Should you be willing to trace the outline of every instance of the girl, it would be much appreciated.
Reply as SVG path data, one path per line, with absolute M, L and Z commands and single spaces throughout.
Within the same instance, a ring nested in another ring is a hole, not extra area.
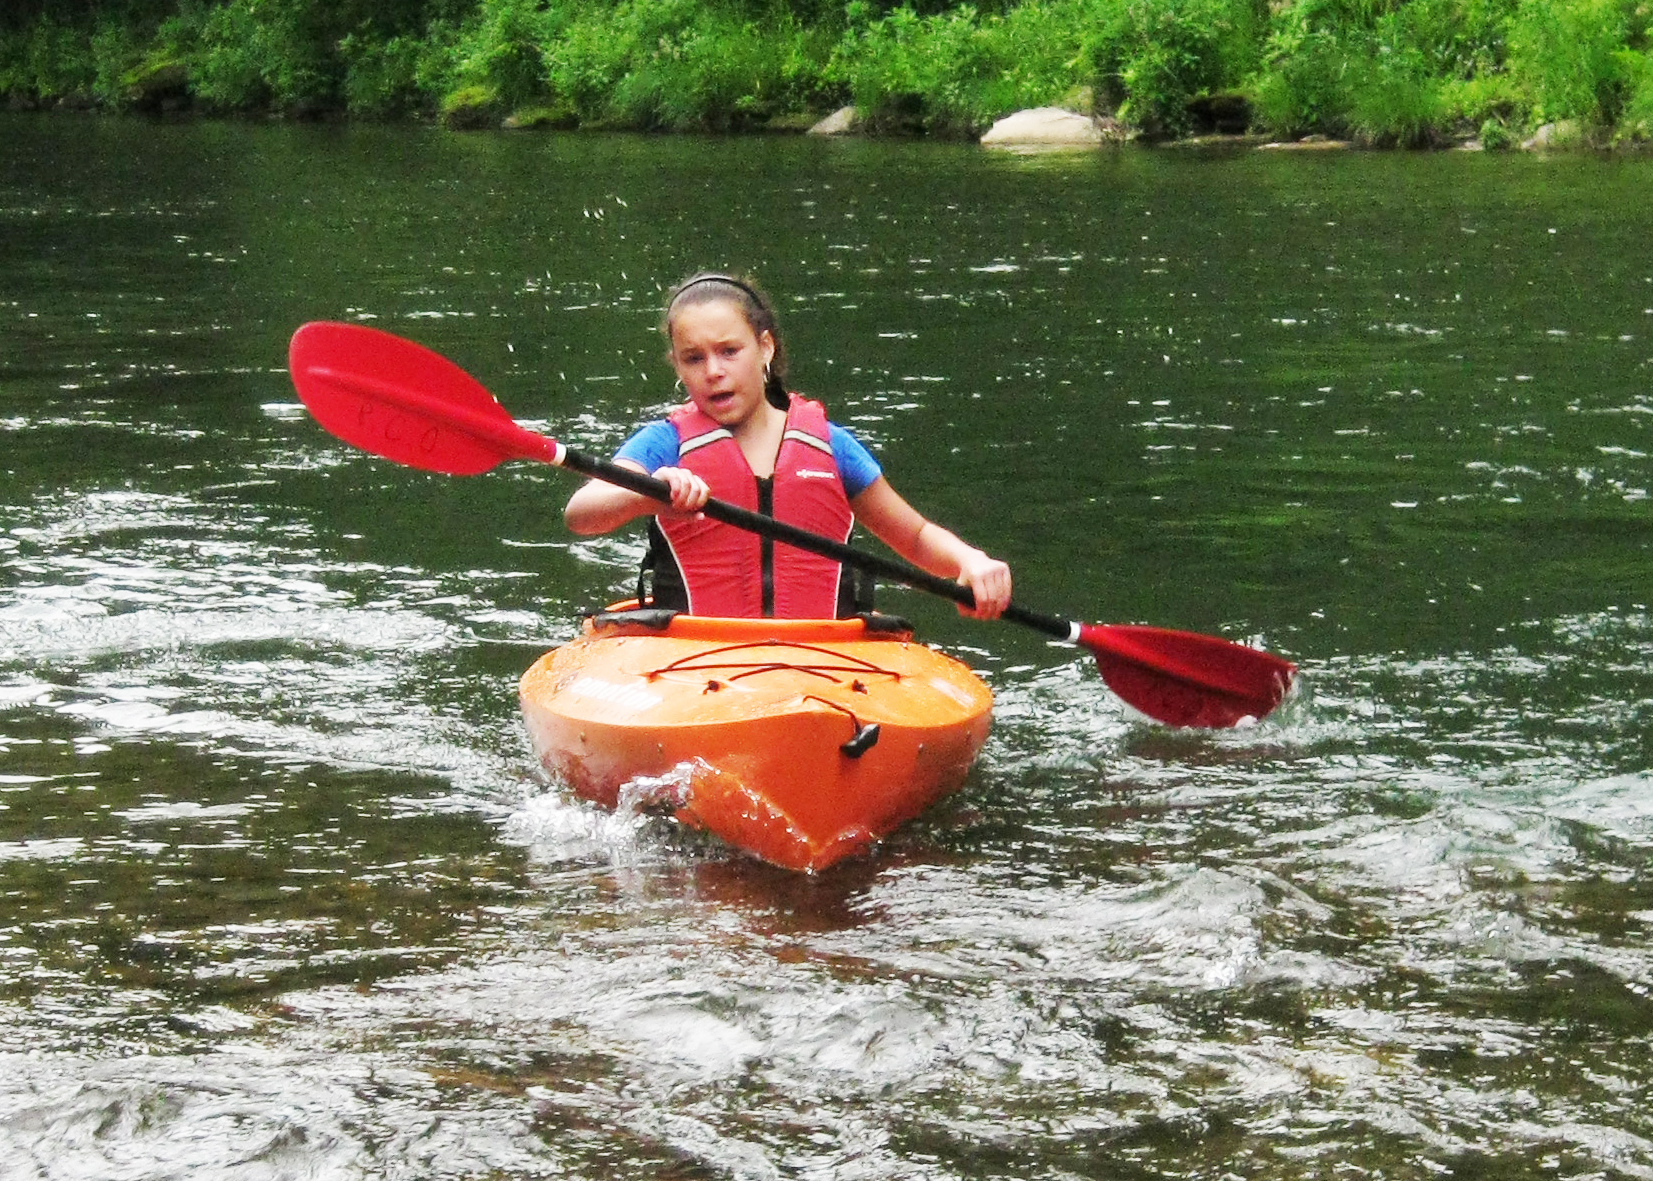
M 844 429 L 828 421 L 820 404 L 785 391 L 786 357 L 771 302 L 752 284 L 727 275 L 701 272 L 675 288 L 661 322 L 672 365 L 691 402 L 636 432 L 617 453 L 615 462 L 652 475 L 671 487 L 671 505 L 592 479 L 573 494 L 564 512 L 567 525 L 577 534 L 605 534 L 644 514 L 654 517 L 645 572 L 653 575 L 652 603 L 703 615 L 798 618 L 843 616 L 855 612 L 854 593 L 838 563 L 708 519 L 698 512 L 712 496 L 843 541 L 857 518 L 901 556 L 920 568 L 970 587 L 976 607 L 960 611 L 981 618 L 997 618 L 1011 599 L 1010 568 L 925 518 L 896 493 L 867 449 Z

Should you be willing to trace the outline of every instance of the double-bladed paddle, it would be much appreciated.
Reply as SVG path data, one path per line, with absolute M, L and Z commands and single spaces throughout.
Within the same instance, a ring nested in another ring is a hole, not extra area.
M 395 335 L 360 325 L 315 321 L 301 326 L 290 342 L 289 369 L 300 398 L 323 427 L 350 444 L 407 466 L 455 475 L 481 474 L 506 461 L 524 459 L 550 463 L 669 503 L 668 485 L 636 470 L 584 455 L 518 424 L 486 388 L 447 358 Z M 1141 713 L 1171 726 L 1225 727 L 1268 715 L 1292 686 L 1296 666 L 1278 656 L 1215 637 L 1151 627 L 1073 623 L 1035 612 L 1012 602 L 1002 617 L 1092 651 L 1108 687 Z M 970 606 L 974 600 L 969 588 L 893 558 L 869 553 L 714 498 L 701 511 L 713 519 Z

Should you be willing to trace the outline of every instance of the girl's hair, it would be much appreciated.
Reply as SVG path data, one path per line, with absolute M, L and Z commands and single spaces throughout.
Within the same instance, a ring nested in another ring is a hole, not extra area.
M 734 302 L 756 336 L 768 332 L 774 344 L 774 353 L 768 367 L 765 391 L 768 402 L 784 410 L 789 404 L 786 382 L 787 355 L 771 300 L 752 280 L 717 272 L 698 272 L 674 287 L 661 320 L 661 330 L 670 345 L 672 329 L 677 312 L 685 308 L 718 301 Z

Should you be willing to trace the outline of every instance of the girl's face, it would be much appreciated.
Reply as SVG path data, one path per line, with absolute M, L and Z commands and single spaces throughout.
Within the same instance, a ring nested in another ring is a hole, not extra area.
M 764 371 L 774 355 L 775 343 L 770 333 L 756 334 L 737 303 L 720 299 L 691 305 L 676 312 L 671 324 L 671 363 L 696 407 L 722 426 L 733 427 L 746 423 L 765 403 Z

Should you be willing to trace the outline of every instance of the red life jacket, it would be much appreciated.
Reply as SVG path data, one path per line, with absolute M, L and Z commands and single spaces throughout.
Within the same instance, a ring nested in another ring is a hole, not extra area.
M 705 478 L 714 497 L 842 542 L 848 539 L 855 519 L 832 453 L 827 417 L 821 404 L 792 393 L 772 482 L 756 477 L 733 435 L 691 404 L 679 408 L 669 416 L 679 436 L 679 465 Z M 728 617 L 831 618 L 839 614 L 841 569 L 840 563 L 707 518 L 696 519 L 656 518 L 683 579 L 690 614 Z

